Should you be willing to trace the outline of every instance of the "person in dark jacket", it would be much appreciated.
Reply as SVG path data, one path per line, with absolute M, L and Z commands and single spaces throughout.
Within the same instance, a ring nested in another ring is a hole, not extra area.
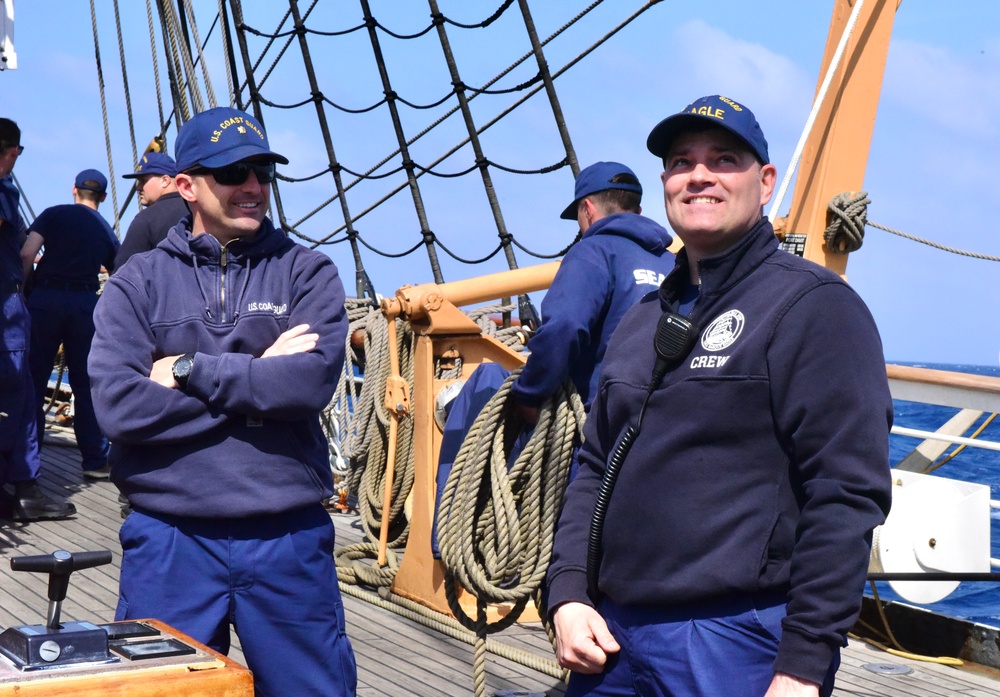
M 641 215 L 642 186 L 631 169 L 617 162 L 598 162 L 581 171 L 576 180 L 574 199 L 561 214 L 562 219 L 578 221 L 582 238 L 566 253 L 542 303 L 542 323 L 528 345 L 531 352 L 521 374 L 511 387 L 511 394 L 530 416 L 567 378 L 571 378 L 584 404 L 588 407 L 595 393 L 599 371 L 611 336 L 626 311 L 644 295 L 656 289 L 673 266 L 675 256 L 667 250 L 673 239 L 662 226 Z
M 188 206 L 178 193 L 174 180 L 177 171 L 175 161 L 167 153 L 149 152 L 144 155 L 133 173 L 122 175 L 127 179 L 134 179 L 140 205 L 146 207 L 138 213 L 132 221 L 115 259 L 115 268 L 119 270 L 132 255 L 151 250 L 165 239 L 170 229 L 189 213 Z
M 570 377 L 586 408 L 590 406 L 609 339 L 627 309 L 656 288 L 673 266 L 675 256 L 667 249 L 674 240 L 662 226 L 641 215 L 642 186 L 632 170 L 621 163 L 601 161 L 584 168 L 576 178 L 573 201 L 560 214 L 561 219 L 577 221 L 582 238 L 567 251 L 542 303 L 542 323 L 528 344 L 530 354 L 510 393 L 520 414 L 529 425 L 537 421 L 539 407 Z M 448 408 L 437 471 L 437 498 L 439 502 L 458 452 L 477 415 L 510 374 L 496 363 L 485 363 L 476 369 Z M 577 465 L 575 450 L 570 476 L 575 476 Z M 437 554 L 437 524 L 435 520 L 433 547 Z M 524 447 L 525 434 L 514 448 Z
M 102 268 L 111 273 L 119 244 L 112 228 L 97 210 L 106 197 L 107 179 L 96 169 L 87 169 L 77 174 L 72 191 L 74 204 L 62 204 L 45 209 L 28 228 L 28 236 L 20 252 L 25 278 L 32 288 L 27 303 L 32 323 L 29 363 L 34 386 L 37 426 L 40 443 L 45 427 L 46 390 L 60 345 L 63 350 L 74 407 L 73 429 L 82 459 L 83 476 L 90 479 L 108 479 L 109 442 L 98 426 L 93 405 L 87 363 L 94 333 L 93 314 L 97 302 Z M 45 251 L 35 268 L 34 261 L 43 245 Z
M 888 439 L 892 410 L 880 340 L 873 319 L 858 295 L 835 273 L 781 250 L 762 208 L 771 197 L 776 176 L 762 131 L 750 109 L 726 97 L 704 97 L 654 127 L 646 146 L 664 162 L 662 178 L 668 220 L 685 245 L 664 284 L 625 315 L 609 347 L 580 453 L 580 472 L 567 491 L 546 583 L 561 664 L 573 671 L 567 694 L 728 696 L 829 695 L 847 633 L 859 613 L 873 529 L 884 521 L 890 502 Z M 606 502 L 607 512 L 593 529 L 597 542 L 588 547 L 595 510 Z
M 28 359 L 30 343 L 30 317 L 23 294 L 24 282 L 20 252 L 25 238 L 25 226 L 19 211 L 19 192 L 12 179 L 12 171 L 24 148 L 20 143 L 21 130 L 13 120 L 0 117 L 0 487 L 9 485 L 13 491 L 0 488 L 0 515 L 25 521 L 63 518 L 74 514 L 76 509 L 72 503 L 54 500 L 43 492 L 39 484 L 40 462 L 34 395 Z
M 266 218 L 276 164 L 288 160 L 271 150 L 261 124 L 249 114 L 225 106 L 199 113 L 182 126 L 175 143 L 178 190 L 192 210 L 156 249 L 134 257 L 107 282 L 96 312 L 97 329 L 90 364 L 100 423 L 112 439 L 111 478 L 134 507 L 120 529 L 123 552 L 117 620 L 156 617 L 218 651 L 228 652 L 231 623 L 238 634 L 259 696 L 356 694 L 356 664 L 347 635 L 333 557 L 334 527 L 321 502 L 334 494 L 329 451 L 318 417 L 331 398 L 342 366 L 347 327 L 342 281 L 330 257 L 292 242 Z

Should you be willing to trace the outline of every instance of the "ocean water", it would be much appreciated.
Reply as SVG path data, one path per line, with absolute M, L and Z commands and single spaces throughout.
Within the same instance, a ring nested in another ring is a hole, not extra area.
M 967 619 L 1000 628 L 1000 582 L 963 582 L 953 593 L 943 600 L 923 607 L 945 615 Z M 991 500 L 1000 500 L 1000 452 L 970 447 L 961 451 L 955 458 L 933 472 L 937 476 L 989 485 L 991 492 Z M 896 426 L 933 431 L 960 410 L 953 408 L 896 400 L 894 406 Z M 1000 377 L 1000 370 L 996 367 L 949 364 L 932 364 L 904 363 L 922 367 Z M 890 439 L 890 463 L 896 464 L 920 443 L 919 439 L 893 435 Z M 991 558 L 1000 559 L 1000 510 L 992 509 L 991 514 Z M 979 435 L 981 439 L 1000 442 L 1000 416 Z M 899 599 L 886 582 L 878 582 L 877 588 L 882 599 Z M 946 450 L 944 457 L 958 447 L 953 445 Z M 987 414 L 978 421 L 974 429 L 986 420 Z

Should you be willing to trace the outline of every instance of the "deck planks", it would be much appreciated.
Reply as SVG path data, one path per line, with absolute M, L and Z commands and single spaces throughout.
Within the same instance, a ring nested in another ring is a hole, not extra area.
M 73 573 L 67 598 L 62 607 L 62 620 L 113 621 L 121 556 L 117 535 L 121 520 L 116 488 L 108 482 L 83 480 L 71 431 L 50 425 L 43 450 L 42 488 L 51 494 L 68 497 L 79 509 L 75 518 L 65 521 L 43 521 L 26 524 L 0 519 L 0 627 L 43 623 L 47 607 L 47 580 L 43 575 L 10 571 L 8 557 L 51 553 L 57 549 L 76 551 L 111 550 L 112 564 Z M 430 697 L 473 693 L 472 676 L 473 647 L 345 593 L 344 602 L 350 638 L 358 661 L 358 696 Z M 835 697 L 985 697 L 1000 694 L 1000 673 L 986 669 L 962 670 L 893 656 L 855 640 L 844 652 Z M 489 653 L 487 660 L 487 692 L 558 697 L 565 692 L 560 681 Z M 494 638 L 545 658 L 552 657 L 547 637 L 537 624 L 517 625 Z M 360 541 L 362 536 L 355 516 L 334 514 L 338 546 Z M 862 666 L 882 663 L 910 666 L 914 672 L 908 675 L 876 675 Z M 245 664 L 236 635 L 230 657 Z

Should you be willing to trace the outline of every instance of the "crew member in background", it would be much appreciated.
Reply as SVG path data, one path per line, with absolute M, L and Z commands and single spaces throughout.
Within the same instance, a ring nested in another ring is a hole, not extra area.
M 561 214 L 562 219 L 577 221 L 582 237 L 565 255 L 555 277 L 542 302 L 542 324 L 529 342 L 530 354 L 520 375 L 511 387 L 511 393 L 532 422 L 537 419 L 537 409 L 569 376 L 587 408 L 594 398 L 601 365 L 611 336 L 626 311 L 646 294 L 656 289 L 673 267 L 675 256 L 667 250 L 673 239 L 661 225 L 641 215 L 642 186 L 630 168 L 615 162 L 598 162 L 581 171 L 576 180 L 574 199 Z
M 183 125 L 176 140 L 177 188 L 192 210 L 154 251 L 135 256 L 107 282 L 96 312 L 97 329 L 90 364 L 100 422 L 114 443 L 110 476 L 134 507 L 120 529 L 123 552 L 117 620 L 155 617 L 223 653 L 229 652 L 231 623 L 236 629 L 259 696 L 356 694 L 356 666 L 346 630 L 333 556 L 335 528 L 321 502 L 334 494 L 329 449 L 318 416 L 331 399 L 342 367 L 347 327 L 344 289 L 331 258 L 296 244 L 266 218 L 276 164 L 288 159 L 271 151 L 260 122 L 248 114 L 225 106 L 199 113 Z
M 559 217 L 578 222 L 581 238 L 565 255 L 542 303 L 542 324 L 527 345 L 530 350 L 525 367 L 511 387 L 510 395 L 515 399 L 518 411 L 529 425 L 537 421 L 539 407 L 570 377 L 587 409 L 595 394 L 599 371 L 611 335 L 628 308 L 657 287 L 673 266 L 675 255 L 667 250 L 673 239 L 661 225 L 641 215 L 642 186 L 632 170 L 618 162 L 597 162 L 582 170 L 576 178 L 574 198 Z M 458 452 L 477 415 L 505 381 L 510 372 L 495 363 L 483 363 L 473 373 L 449 407 L 439 454 L 436 501 L 440 499 Z M 432 535 L 434 552 L 438 554 L 436 519 Z M 527 442 L 524 433 L 515 445 L 515 453 Z M 570 476 L 575 476 L 577 461 L 574 453 Z
M 0 316 L 0 467 L 0 486 L 10 484 L 14 491 L 0 490 L 1 515 L 23 520 L 54 519 L 75 514 L 74 504 L 54 500 L 42 492 L 38 482 L 40 466 L 34 395 L 28 361 L 30 338 L 30 318 L 23 296 L 23 272 L 20 253 L 24 237 L 24 225 L 18 212 L 19 194 L 10 174 L 23 148 L 20 143 L 20 129 L 14 121 L 0 117 L 0 305 L 2 309 Z
M 74 203 L 54 206 L 43 211 L 30 226 L 21 253 L 24 277 L 31 289 L 27 302 L 31 317 L 31 347 L 29 361 L 34 388 L 38 437 L 41 445 L 45 427 L 46 390 L 60 345 L 62 345 L 74 407 L 73 428 L 82 459 L 83 476 L 92 479 L 108 479 L 109 442 L 98 425 L 94 412 L 87 362 L 94 333 L 93 312 L 98 299 L 100 270 L 112 271 L 119 243 L 111 227 L 97 210 L 106 197 L 107 179 L 96 169 L 87 169 L 77 175 L 72 191 Z M 34 260 L 44 244 L 44 253 L 35 268 Z
M 890 502 L 888 436 L 893 414 L 878 330 L 863 301 L 837 274 L 781 250 L 762 208 L 771 198 L 776 176 L 761 129 L 749 109 L 723 96 L 704 97 L 654 127 L 646 147 L 662 161 L 667 220 L 684 243 L 677 265 L 660 288 L 625 315 L 609 347 L 580 453 L 580 473 L 567 489 L 548 576 L 548 600 L 554 613 L 558 661 L 573 672 L 566 695 L 671 695 L 749 697 L 831 694 L 841 648 L 860 610 L 873 528 L 884 521 Z M 597 502 L 608 503 L 598 547 L 587 549 Z M 588 550 L 599 559 L 588 585 Z M 617 480 L 601 483 L 609 469 L 618 471 Z
M 175 161 L 166 153 L 150 152 L 145 154 L 134 172 L 122 177 L 136 180 L 135 184 L 140 204 L 145 207 L 135 216 L 128 229 L 115 260 L 115 269 L 120 269 L 128 258 L 135 254 L 153 249 L 167 236 L 168 231 L 190 212 L 187 205 L 178 192 L 174 180 L 176 169 Z

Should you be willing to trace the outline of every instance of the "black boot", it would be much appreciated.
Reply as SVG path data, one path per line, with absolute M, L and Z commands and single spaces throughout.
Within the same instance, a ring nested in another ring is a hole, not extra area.
M 59 502 L 44 494 L 36 479 L 25 482 L 15 483 L 14 504 L 13 516 L 14 520 L 29 521 L 48 519 L 60 519 L 76 514 L 76 508 L 71 502 Z

